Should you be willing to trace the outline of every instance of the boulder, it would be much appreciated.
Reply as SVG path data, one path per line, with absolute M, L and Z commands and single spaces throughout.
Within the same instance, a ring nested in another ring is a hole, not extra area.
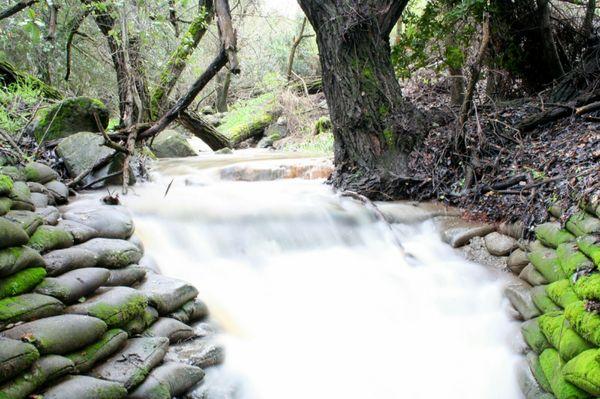
M 106 238 L 127 239 L 134 233 L 134 225 L 130 215 L 125 208 L 118 206 L 98 206 L 100 207 L 75 209 L 68 211 L 63 214 L 63 219 L 79 223 L 88 227 L 96 231 L 98 237 Z
M 489 253 L 495 256 L 505 256 L 509 255 L 512 251 L 518 247 L 517 242 L 514 238 L 508 236 L 497 232 L 493 232 L 485 236 L 485 244 L 487 249 Z
M 197 321 L 203 319 L 208 316 L 208 308 L 205 303 L 198 299 L 194 300 L 186 303 L 179 309 L 173 313 L 168 316 L 184 323 L 189 324 Z
M 64 204 L 68 202 L 69 190 L 67 186 L 63 183 L 56 180 L 54 180 L 44 184 L 56 204 Z
M 169 399 L 181 396 L 203 379 L 204 373 L 202 369 L 193 366 L 172 362 L 168 362 L 153 370 L 145 381 L 134 391 L 130 394 L 129 398 L 134 399 Z
M 193 338 L 195 333 L 191 327 L 177 320 L 166 317 L 161 317 L 141 335 L 149 337 L 167 337 L 171 343 L 175 343 Z
M 159 158 L 178 158 L 196 156 L 197 154 L 182 134 L 174 130 L 165 130 L 155 137 L 153 142 L 151 148 L 155 155 Z
M 45 267 L 45 262 L 41 255 L 36 251 L 28 247 L 21 246 L 17 247 L 7 248 L 0 251 L 0 277 L 6 277 L 27 268 Z
M 109 115 L 108 108 L 99 100 L 86 97 L 67 98 L 66 99 L 38 112 L 38 116 L 29 126 L 27 130 L 28 134 L 33 135 L 39 143 L 67 137 L 75 133 L 86 131 L 95 132 L 100 130 L 94 116 L 95 113 L 103 128 L 108 127 Z
M 0 398 L 15 399 L 23 399 L 27 398 L 45 384 L 55 380 L 73 371 L 73 363 L 68 359 L 64 357 L 55 355 L 50 355 L 41 358 L 34 362 L 30 370 L 9 382 L 0 388 Z
M 31 199 L 31 193 L 28 186 L 25 182 L 15 181 L 13 187 L 13 189 L 9 195 L 11 202 L 11 210 L 19 210 L 34 211 L 35 208 Z
M 66 313 L 87 315 L 96 317 L 102 320 L 110 327 L 119 327 L 124 326 L 133 319 L 144 312 L 148 303 L 146 297 L 141 293 L 134 289 L 126 287 L 115 287 L 101 290 L 94 296 L 81 303 L 70 306 L 66 309 Z
M 44 295 L 33 293 L 29 293 L 18 296 L 7 298 L 0 300 L 0 329 L 11 327 L 14 323 L 32 321 L 43 318 L 60 315 L 64 309 L 64 305 L 57 299 Z
M 79 248 L 84 249 L 92 252 L 96 254 L 98 261 L 97 266 L 112 269 L 117 269 L 125 267 L 129 265 L 138 263 L 142 257 L 142 253 L 137 246 L 126 240 L 117 239 L 95 238 L 77 246 Z
M 3 298 L 14 296 L 29 292 L 38 284 L 43 280 L 46 275 L 46 272 L 44 268 L 28 268 L 20 271 L 10 276 L 0 279 L 0 299 Z
M 68 272 L 58 277 L 52 277 L 46 278 L 35 288 L 35 292 L 42 294 L 51 296 L 58 299 L 66 304 L 70 304 L 76 302 L 81 298 L 90 295 L 106 282 L 109 276 L 109 270 L 100 268 L 83 268 Z
M 146 295 L 149 301 L 150 305 L 156 308 L 160 315 L 167 315 L 175 311 L 181 307 L 187 302 L 194 299 L 198 294 L 196 288 L 181 280 L 176 279 L 156 274 L 147 274 L 146 279 L 136 288 Z
M 105 282 L 105 286 L 131 286 L 141 281 L 145 278 L 146 274 L 146 269 L 142 267 L 135 265 L 131 265 L 127 267 L 122 269 L 116 269 L 110 271 L 108 280 Z
M 68 232 L 55 226 L 44 225 L 37 229 L 26 245 L 42 253 L 57 249 L 61 249 L 70 247 L 74 245 L 74 240 L 72 235 Z
M 123 347 L 127 341 L 128 336 L 125 331 L 118 329 L 111 329 L 104 334 L 100 340 L 78 351 L 67 356 L 73 362 L 77 373 L 86 373 L 93 368 L 94 365 L 112 355 Z
M 14 210 L 16 211 L 11 211 L 6 214 L 5 218 L 20 225 L 26 232 L 30 237 L 34 234 L 37 229 L 43 224 L 44 220 L 41 216 L 33 212 L 29 211 L 22 211 Z
M 67 377 L 47 390 L 42 395 L 44 399 L 120 399 L 127 397 L 127 391 L 123 385 L 115 382 L 106 381 L 87 376 L 76 375 Z
M 4 338 L 0 338 L 0 384 L 15 377 L 30 367 L 39 357 L 39 353 L 33 345 L 19 341 Z
M 57 276 L 72 270 L 83 268 L 89 268 L 97 266 L 98 262 L 98 255 L 94 252 L 76 246 L 74 247 L 52 251 L 44 255 L 43 259 L 46 265 L 46 269 L 49 276 Z
M 36 162 L 31 162 L 24 167 L 24 171 L 26 178 L 27 182 L 35 182 L 43 184 L 47 183 L 58 178 L 58 174 L 50 167 L 46 165 Z
M 86 132 L 82 132 L 73 135 L 63 140 L 56 148 L 57 155 L 62 158 L 68 173 L 70 177 L 74 178 L 84 172 L 105 162 L 117 152 L 103 145 L 105 141 L 101 135 L 94 133 Z
M 526 253 L 520 249 L 515 249 L 509 256 L 507 260 L 507 266 L 514 274 L 519 275 L 524 268 L 529 264 L 529 260 Z
M 93 368 L 89 374 L 94 377 L 123 384 L 128 391 L 137 386 L 143 381 L 153 368 L 157 366 L 164 358 L 169 342 L 167 338 L 134 338 L 128 340 L 124 348 L 109 358 L 103 363 Z
M 101 338 L 107 329 L 106 323 L 99 319 L 92 317 L 81 315 L 67 314 L 40 319 L 19 325 L 1 333 L 4 337 L 25 341 L 33 344 L 41 354 L 67 354 L 89 345 Z

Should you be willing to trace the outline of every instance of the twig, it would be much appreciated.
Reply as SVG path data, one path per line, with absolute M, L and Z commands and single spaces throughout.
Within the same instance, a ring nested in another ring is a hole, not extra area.
M 94 118 L 98 128 L 103 136 L 105 141 L 103 145 L 128 155 L 130 154 L 128 150 L 126 148 L 115 142 L 109 137 L 107 133 L 103 127 L 101 122 L 98 116 L 94 111 L 93 116 Z
M 93 186 L 96 184 L 114 177 L 121 175 L 124 172 L 121 170 L 110 174 L 106 175 L 91 182 L 82 187 L 81 190 L 84 190 Z
M 16 154 L 18 157 L 20 162 L 23 163 L 25 160 L 25 156 L 24 154 L 19 147 L 10 136 L 10 134 L 0 129 L 0 136 L 15 150 Z

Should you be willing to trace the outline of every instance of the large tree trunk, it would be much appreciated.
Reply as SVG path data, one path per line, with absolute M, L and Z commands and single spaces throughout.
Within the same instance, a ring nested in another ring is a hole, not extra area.
M 407 175 L 408 154 L 424 134 L 426 126 L 423 116 L 413 105 L 404 100 L 390 58 L 389 35 L 406 5 L 406 0 L 367 1 L 353 0 L 298 0 L 316 32 L 323 75 L 323 87 L 329 106 L 335 140 L 335 160 L 336 170 L 331 181 L 340 189 L 358 191 L 372 198 L 388 198 L 397 194 Z

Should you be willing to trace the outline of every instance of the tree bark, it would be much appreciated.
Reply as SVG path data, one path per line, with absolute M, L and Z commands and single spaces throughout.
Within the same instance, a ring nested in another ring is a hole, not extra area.
M 359 192 L 370 198 L 387 198 L 396 196 L 407 179 L 408 154 L 425 133 L 427 125 L 422 113 L 404 99 L 391 62 L 390 34 L 406 5 L 406 0 L 367 1 L 351 0 L 298 0 L 316 33 L 323 75 L 323 87 L 329 106 L 335 141 L 334 159 L 336 168 L 331 180 L 335 186 L 341 189 Z
M 300 29 L 298 36 L 295 37 L 293 41 L 288 60 L 287 72 L 286 74 L 288 83 L 292 79 L 293 66 L 294 62 L 296 53 L 299 46 L 302 41 L 305 37 L 304 33 L 307 22 L 306 16 L 302 21 Z
M 207 144 L 214 152 L 224 148 L 231 148 L 232 146 L 228 138 L 208 123 L 200 116 L 192 112 L 186 111 L 181 113 L 177 121 L 190 132 Z
M 227 100 L 230 86 L 231 82 L 231 72 L 227 70 L 228 71 L 220 72 L 217 76 L 217 97 L 215 103 L 216 108 L 218 112 L 228 112 L 228 107 Z
M 595 15 L 597 0 L 588 0 L 588 3 L 584 20 L 582 27 L 582 34 L 586 41 L 592 36 L 593 32 L 593 23 Z

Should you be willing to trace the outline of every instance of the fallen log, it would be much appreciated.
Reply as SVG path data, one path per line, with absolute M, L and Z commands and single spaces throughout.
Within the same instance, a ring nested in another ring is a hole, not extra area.
M 231 148 L 232 145 L 229 139 L 215 128 L 198 115 L 189 111 L 181 113 L 178 119 L 178 122 L 191 133 L 200 139 L 210 147 L 214 152 L 224 148 Z

